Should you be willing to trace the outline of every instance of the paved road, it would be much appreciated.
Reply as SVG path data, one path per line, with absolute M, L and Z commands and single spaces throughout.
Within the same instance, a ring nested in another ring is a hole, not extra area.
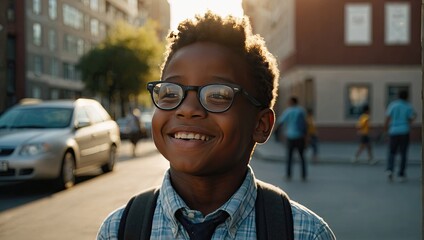
M 294 165 L 292 181 L 288 182 L 283 179 L 284 163 L 280 161 L 269 161 L 257 158 L 252 160 L 252 166 L 258 178 L 282 187 L 293 200 L 300 202 L 322 216 L 330 225 L 338 239 L 347 240 L 396 240 L 412 240 L 421 239 L 421 168 L 417 164 L 409 167 L 408 172 L 409 181 L 405 183 L 388 183 L 385 177 L 382 165 L 370 166 L 366 165 L 336 164 L 325 163 L 309 166 L 309 180 L 305 182 L 300 181 L 300 170 L 298 164 Z M 137 153 L 139 157 L 134 159 L 129 156 L 129 145 L 125 144 L 120 153 L 120 161 L 115 172 L 105 175 L 90 177 L 78 184 L 72 189 L 56 193 L 40 193 L 35 190 L 23 194 L 26 198 L 36 195 L 41 195 L 32 200 L 28 200 L 0 212 L 0 239 L 5 240 L 36 239 L 48 240 L 53 239 L 93 239 L 102 221 L 110 211 L 123 204 L 135 193 L 150 186 L 160 183 L 163 172 L 167 166 L 167 162 L 156 152 L 153 143 L 145 142 L 140 145 Z M 0 193 L 0 200 L 5 197 Z
M 307 182 L 300 181 L 300 165 L 295 165 L 293 170 L 294 176 L 292 181 L 287 181 L 282 177 L 286 166 L 282 162 L 253 159 L 252 166 L 258 178 L 274 184 L 284 189 L 292 199 L 303 204 L 324 218 L 334 231 L 338 239 L 347 240 L 415 240 L 422 239 L 422 227 L 421 168 L 417 165 L 410 166 L 408 170 L 409 181 L 403 183 L 389 183 L 385 177 L 383 166 L 354 165 L 346 164 L 318 164 L 309 166 L 309 178 Z

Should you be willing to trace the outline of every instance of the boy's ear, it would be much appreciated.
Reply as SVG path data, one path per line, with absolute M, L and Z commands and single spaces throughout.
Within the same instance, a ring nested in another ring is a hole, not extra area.
M 253 135 L 253 140 L 258 143 L 262 143 L 266 142 L 270 135 L 271 135 L 275 120 L 275 114 L 273 110 L 268 108 L 269 109 L 264 109 L 259 112 L 256 124 Z

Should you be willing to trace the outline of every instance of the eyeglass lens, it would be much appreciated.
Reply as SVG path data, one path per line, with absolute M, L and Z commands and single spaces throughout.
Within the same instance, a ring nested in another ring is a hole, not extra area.
M 222 112 L 228 110 L 232 103 L 235 95 L 234 90 L 229 86 L 219 84 L 215 84 L 211 85 L 208 85 L 198 88 L 198 97 L 200 102 L 205 109 L 211 112 Z M 154 87 L 152 93 L 153 99 L 158 108 L 165 110 L 170 110 L 175 108 L 179 106 L 185 97 L 187 91 L 193 88 L 188 87 L 184 90 L 182 86 L 172 83 L 157 83 Z

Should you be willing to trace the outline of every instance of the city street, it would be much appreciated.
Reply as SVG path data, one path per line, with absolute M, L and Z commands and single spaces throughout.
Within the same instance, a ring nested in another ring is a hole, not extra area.
M 272 183 L 284 189 L 292 199 L 301 203 L 317 213 L 327 221 L 339 239 L 348 240 L 373 240 L 377 239 L 392 240 L 412 240 L 421 239 L 421 167 L 416 164 L 408 167 L 408 181 L 404 183 L 387 183 L 382 164 L 371 166 L 363 164 L 356 165 L 323 163 L 309 166 L 309 177 L 307 182 L 301 182 L 299 164 L 294 164 L 293 179 L 289 182 L 284 179 L 285 164 L 283 162 L 258 159 L 252 159 L 252 168 L 259 179 Z M 124 142 L 119 155 L 120 162 L 113 173 L 102 175 L 95 173 L 80 178 L 80 183 L 70 190 L 54 193 L 38 185 L 36 189 L 28 190 L 32 185 L 22 185 L 17 187 L 18 192 L 14 192 L 11 187 L 0 186 L 0 239 L 5 240 L 36 239 L 94 239 L 102 220 L 114 209 L 126 203 L 131 196 L 144 189 L 161 183 L 163 173 L 169 164 L 156 152 L 152 143 L 147 141 L 139 144 L 136 158 L 131 158 L 129 144 Z

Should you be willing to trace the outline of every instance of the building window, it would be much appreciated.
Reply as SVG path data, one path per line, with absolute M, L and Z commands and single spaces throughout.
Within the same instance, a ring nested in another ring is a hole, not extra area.
M 90 9 L 94 11 L 98 11 L 99 8 L 99 4 L 98 0 L 90 0 Z
M 48 40 L 49 38 L 48 44 L 49 48 L 51 51 L 55 51 L 57 47 L 56 31 L 52 29 L 50 29 L 48 35 Z
M 16 38 L 13 36 L 8 36 L 7 39 L 7 48 L 6 46 L 7 52 L 7 71 L 6 75 L 7 79 L 7 93 L 10 94 L 16 93 L 15 92 L 16 70 L 15 66 L 16 60 Z
M 52 58 L 50 64 L 50 73 L 52 77 L 58 77 L 59 75 L 59 62 L 56 58 Z
M 385 43 L 388 45 L 406 45 L 410 43 L 410 7 L 409 3 L 385 3 Z
M 41 0 L 33 0 L 33 2 L 31 3 L 33 3 L 32 7 L 33 13 L 37 14 L 38 16 L 41 12 Z
M 65 25 L 72 27 L 76 29 L 83 29 L 83 14 L 77 9 L 73 7 L 66 4 L 64 4 L 63 7 L 63 21 Z
M 12 1 L 10 0 L 8 5 L 7 14 L 7 20 L 11 22 L 14 22 L 15 20 L 15 11 L 16 13 L 15 5 L 14 1 Z
M 36 57 L 35 55 L 33 59 L 34 63 L 33 61 L 33 66 L 34 74 L 38 76 L 42 74 L 43 72 L 43 57 L 41 56 L 36 55 Z
M 32 89 L 32 97 L 35 98 L 41 99 L 41 88 L 37 86 L 33 86 Z
M 59 99 L 59 90 L 57 89 L 52 89 L 50 92 L 50 98 L 53 99 Z
M 63 78 L 66 79 L 71 80 L 75 79 L 75 69 L 74 65 L 73 65 L 69 63 L 63 63 Z
M 37 23 L 34 23 L 33 26 L 33 44 L 37 46 L 41 46 L 42 40 L 42 31 L 41 24 Z
M 409 86 L 407 85 L 389 85 L 387 89 L 387 97 L 386 106 L 392 102 L 394 100 L 398 99 L 398 96 L 399 92 L 404 91 L 405 91 L 408 93 L 408 97 L 410 93 L 409 88 Z
M 99 22 L 98 20 L 93 18 L 93 19 L 90 20 L 90 30 L 92 35 L 94 36 L 98 36 L 99 34 Z
M 57 15 L 57 0 L 49 0 L 49 17 L 52 19 L 56 19 Z
M 64 42 L 63 47 L 64 51 L 68 52 L 69 53 L 81 55 L 84 53 L 84 44 L 83 40 L 74 36 L 67 34 L 64 37 Z
M 371 18 L 372 20 L 371 11 L 371 4 L 367 3 L 350 3 L 345 5 L 345 43 L 348 45 L 370 45 L 372 41 L 372 27 Z
M 349 118 L 355 118 L 359 117 L 362 112 L 363 107 L 370 104 L 370 87 L 367 85 L 350 85 L 347 89 L 347 108 L 346 117 Z
M 84 54 L 84 40 L 82 39 L 78 39 L 77 42 L 77 53 L 80 57 L 81 56 Z

